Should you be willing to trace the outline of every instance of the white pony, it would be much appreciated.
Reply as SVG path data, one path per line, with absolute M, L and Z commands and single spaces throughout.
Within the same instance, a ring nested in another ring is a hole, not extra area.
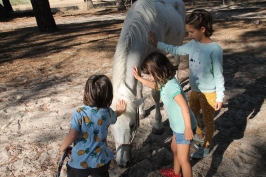
M 174 45 L 178 45 L 182 44 L 185 32 L 185 27 L 184 22 L 186 13 L 184 4 L 182 0 L 137 0 L 131 7 L 128 12 L 123 25 L 119 40 L 117 44 L 114 57 L 112 81 L 114 90 L 114 96 L 113 103 L 116 103 L 120 99 L 124 99 L 127 103 L 127 109 L 125 113 L 118 118 L 117 123 L 111 126 L 111 131 L 116 143 L 116 162 L 121 166 L 126 166 L 130 163 L 131 157 L 131 144 L 134 138 L 134 134 L 137 126 L 136 115 L 137 105 L 132 102 L 135 98 L 142 98 L 142 85 L 134 77 L 132 73 L 132 68 L 135 66 L 139 66 L 144 58 L 156 48 L 148 43 L 148 31 L 154 31 L 159 41 L 163 41 L 166 43 Z M 160 98 L 158 91 L 153 90 L 152 93 L 155 103 L 156 110 L 155 117 L 155 122 L 153 126 L 153 132 L 158 134 L 163 133 L 162 117 L 160 112 L 160 108 L 159 104 Z M 143 103 L 138 110 L 140 114 L 144 116 Z M 112 104 L 113 109 L 115 104 Z

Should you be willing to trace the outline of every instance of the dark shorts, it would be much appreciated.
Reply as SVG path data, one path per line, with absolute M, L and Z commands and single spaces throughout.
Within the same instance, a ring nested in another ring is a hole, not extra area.
M 80 169 L 73 168 L 71 167 L 67 164 L 67 177 L 88 177 L 90 175 L 93 177 L 109 177 L 109 172 L 108 172 L 111 161 L 108 162 L 108 163 L 101 167 L 97 168 Z

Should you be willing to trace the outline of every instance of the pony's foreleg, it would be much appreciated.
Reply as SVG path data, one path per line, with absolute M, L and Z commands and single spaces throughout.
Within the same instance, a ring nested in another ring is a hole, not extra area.
M 143 93 L 142 92 L 143 88 L 143 84 L 141 82 L 137 82 L 137 98 L 143 98 Z M 144 119 L 146 113 L 144 109 L 144 101 L 139 107 L 139 115 L 140 119 Z
M 179 62 L 178 65 L 177 78 L 179 81 L 181 83 L 186 80 L 188 79 L 189 75 L 189 70 L 188 55 L 183 55 L 178 58 L 180 59 L 175 60 Z
M 179 79 L 179 71 L 180 73 L 179 68 L 180 60 L 180 56 L 176 55 L 176 56 L 171 55 L 173 54 L 168 54 L 167 56 L 169 60 L 176 68 L 177 69 L 176 78 Z
M 179 66 L 180 62 L 180 56 L 177 55 L 175 56 L 174 57 L 173 65 L 177 67 Z
M 160 110 L 160 92 L 156 90 L 152 90 L 151 93 L 155 103 L 155 110 L 156 108 L 155 117 L 155 122 L 153 123 L 153 127 L 152 132 L 155 134 L 161 134 L 165 131 L 164 130 L 162 122 L 162 116 Z

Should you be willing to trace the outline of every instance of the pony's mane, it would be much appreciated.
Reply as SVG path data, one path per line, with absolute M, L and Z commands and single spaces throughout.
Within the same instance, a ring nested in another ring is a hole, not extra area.
M 138 51 L 138 49 L 142 49 L 145 51 L 139 51 L 140 53 L 145 54 L 148 47 L 148 32 L 152 29 L 157 29 L 155 21 L 156 17 L 156 8 L 152 0 L 137 0 L 134 4 L 129 11 L 126 18 L 121 32 L 119 41 L 116 47 L 116 51 L 114 56 L 113 71 L 113 76 L 112 80 L 114 89 L 115 91 L 122 90 L 117 87 L 124 87 L 123 90 L 125 89 L 126 66 L 128 58 L 128 54 L 132 51 Z M 134 97 L 131 92 L 127 89 L 126 93 L 121 93 L 128 95 L 126 96 Z

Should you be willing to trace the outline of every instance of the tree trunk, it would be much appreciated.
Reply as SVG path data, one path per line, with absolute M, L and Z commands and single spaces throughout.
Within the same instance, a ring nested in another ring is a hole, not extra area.
M 38 27 L 41 32 L 53 32 L 58 31 L 58 29 L 57 27 L 51 11 L 50 5 L 48 0 L 31 0 L 31 2 Z
M 1 14 L 3 15 L 0 15 L 6 18 L 11 16 L 9 15 L 11 15 L 14 13 L 13 9 L 9 0 L 2 0 L 3 4 L 3 8 L 1 8 Z
M 4 17 L 5 17 L 4 10 L 4 6 L 3 8 L 2 4 L 0 4 L 0 19 Z

